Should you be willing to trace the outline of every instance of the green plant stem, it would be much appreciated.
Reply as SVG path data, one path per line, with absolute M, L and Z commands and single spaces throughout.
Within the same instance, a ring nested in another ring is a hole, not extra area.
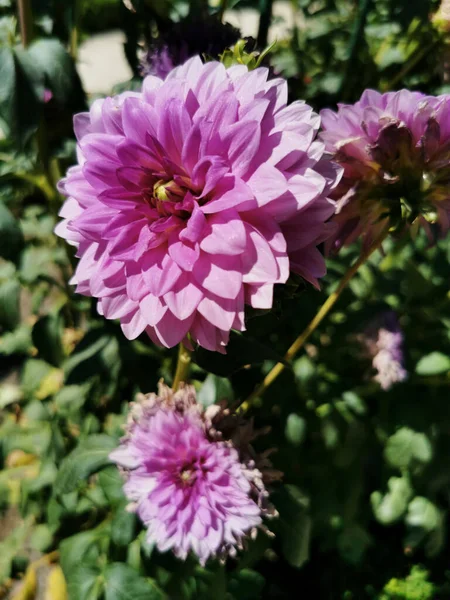
M 359 0 L 359 5 L 357 11 L 357 16 L 354 21 L 354 24 L 349 45 L 348 59 L 346 60 L 344 73 L 338 94 L 339 97 L 351 96 L 351 90 L 348 89 L 349 80 L 354 74 L 354 66 L 356 58 L 364 38 L 364 29 L 372 2 L 372 0 Z
M 337 289 L 330 294 L 310 323 L 289 348 L 284 357 L 284 363 L 277 363 L 241 406 L 241 410 L 246 411 L 251 405 L 255 398 L 261 396 L 282 372 L 285 368 L 285 363 L 290 363 L 312 334 L 331 310 L 339 298 L 344 289 L 359 269 L 367 260 L 372 254 L 376 250 L 380 247 L 387 235 L 389 229 L 387 226 L 380 235 L 367 250 L 362 252 L 359 258 L 349 268 L 340 282 Z
M 260 0 L 259 7 L 260 16 L 258 32 L 257 37 L 257 44 L 260 49 L 264 49 L 267 45 L 268 38 L 268 34 L 272 18 L 273 0 Z
M 25 48 L 32 42 L 33 38 L 33 19 L 31 5 L 31 0 L 17 0 L 20 27 L 22 43 Z
M 74 61 L 76 61 L 78 55 L 79 33 L 80 9 L 80 0 L 73 0 L 72 21 L 72 26 L 70 34 L 70 53 Z
M 220 21 L 223 21 L 225 11 L 227 10 L 228 4 L 228 0 L 221 0 L 219 10 L 217 14 Z
M 191 359 L 191 354 L 189 350 L 180 342 L 179 347 L 177 365 L 172 387 L 174 391 L 177 391 L 180 386 L 181 381 L 187 383 Z

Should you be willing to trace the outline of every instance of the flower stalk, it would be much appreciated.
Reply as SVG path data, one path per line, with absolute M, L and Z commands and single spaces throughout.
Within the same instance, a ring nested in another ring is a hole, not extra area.
M 176 370 L 173 382 L 173 390 L 176 391 L 179 389 L 181 381 L 187 383 L 191 361 L 191 354 L 189 350 L 180 342 L 179 346 L 177 363 Z
M 368 249 L 362 251 L 360 256 L 349 268 L 340 282 L 337 289 L 329 295 L 314 317 L 301 334 L 297 338 L 285 354 L 283 363 L 280 362 L 275 365 L 260 384 L 255 389 L 241 406 L 241 411 L 245 411 L 249 409 L 254 399 L 262 395 L 267 389 L 285 369 L 286 363 L 290 363 L 309 338 L 329 313 L 336 303 L 344 289 L 359 269 L 378 248 L 380 248 L 389 231 L 389 224 L 383 230 Z
M 18 8 L 20 28 L 21 34 L 22 43 L 25 48 L 29 46 L 33 39 L 33 21 L 31 5 L 31 0 L 18 0 L 17 4 Z

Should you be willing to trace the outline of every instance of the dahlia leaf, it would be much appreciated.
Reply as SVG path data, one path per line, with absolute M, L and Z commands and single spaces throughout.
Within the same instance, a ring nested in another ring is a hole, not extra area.
M 28 53 L 36 68 L 44 74 L 55 100 L 62 105 L 70 103 L 79 108 L 84 105 L 84 93 L 72 59 L 60 41 L 56 39 L 39 39 L 32 44 L 28 49 Z
M 32 332 L 32 338 L 34 346 L 38 349 L 39 356 L 54 366 L 59 366 L 64 358 L 64 352 L 62 342 L 63 325 L 61 316 L 58 314 L 49 314 L 39 319 L 34 326 Z
M 110 464 L 109 454 L 116 445 L 114 439 L 104 434 L 98 434 L 90 436 L 84 440 L 63 460 L 55 483 L 54 490 L 57 495 L 66 494 L 75 490 L 82 481 L 86 482 L 90 475 L 97 472 L 104 467 Z
M 31 135 L 36 131 L 40 117 L 39 98 L 44 92 L 44 88 L 38 74 L 31 63 L 27 51 L 20 48 L 15 49 L 4 47 L 0 49 L 0 119 L 7 134 L 17 142 L 22 148 Z
M 127 546 L 134 540 L 136 529 L 136 514 L 126 511 L 126 502 L 121 505 L 119 505 L 114 515 L 111 525 L 111 538 L 114 543 L 119 546 Z
M 79 564 L 81 565 L 76 565 L 71 573 L 67 574 L 68 594 L 69 598 L 73 598 L 79 600 L 97 600 L 100 596 L 101 590 L 103 585 L 102 580 L 102 576 L 100 570 L 96 567 Z
M 7 207 L 0 201 L 0 257 L 5 259 L 14 261 L 18 256 L 23 246 L 23 234 L 19 222 L 14 217 Z
M 0 325 L 2 329 L 13 330 L 20 324 L 20 308 L 19 301 L 21 286 L 17 280 L 9 280 L 0 284 Z
M 108 565 L 104 573 L 105 579 L 105 600 L 163 600 L 166 596 L 157 586 L 152 580 L 140 576 L 136 571 L 126 564 L 120 563 L 113 563 Z
M 428 438 L 425 434 L 416 432 L 407 427 L 403 427 L 388 439 L 385 449 L 384 455 L 387 462 L 393 467 L 400 469 L 407 469 L 415 462 L 425 464 L 431 461 L 433 453 L 432 447 Z
M 309 500 L 298 487 L 291 485 L 285 485 L 274 497 L 275 504 L 280 514 L 278 522 L 274 522 L 273 529 L 278 531 L 286 560 L 293 566 L 299 568 L 309 559 L 309 549 L 312 526 L 312 519 L 308 513 L 309 509 Z
M 425 356 L 420 359 L 416 366 L 416 372 L 418 375 L 425 376 L 439 375 L 450 371 L 450 357 L 439 352 L 433 352 Z

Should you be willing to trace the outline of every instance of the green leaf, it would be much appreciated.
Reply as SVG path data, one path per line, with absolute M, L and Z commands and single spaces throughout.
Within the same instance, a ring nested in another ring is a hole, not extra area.
M 209 374 L 206 378 L 197 396 L 198 400 L 205 408 L 222 400 L 232 401 L 234 397 L 232 386 L 229 380 L 225 378 L 219 377 L 213 374 Z
M 418 433 L 407 427 L 403 427 L 388 439 L 385 447 L 384 454 L 386 460 L 392 467 L 400 469 L 407 469 L 416 461 L 420 463 L 425 464 L 431 461 L 433 453 L 431 444 L 427 436 L 422 433 Z
M 0 409 L 2 409 L 9 405 L 13 403 L 18 402 L 22 399 L 22 392 L 19 386 L 13 384 L 3 383 L 0 387 Z
M 40 117 L 39 98 L 43 96 L 43 88 L 39 83 L 39 77 L 25 49 L 20 48 L 0 47 L 0 119 L 8 137 L 12 138 L 23 147 L 31 135 L 36 131 Z
M 26 323 L 23 323 L 13 331 L 4 333 L 0 338 L 0 354 L 8 356 L 15 354 L 27 354 L 32 347 L 31 330 L 30 326 Z
M 290 565 L 299 568 L 308 560 L 312 525 L 312 521 L 309 515 L 309 499 L 302 493 L 300 489 L 293 485 L 286 485 L 274 495 L 274 502 L 280 515 L 278 520 L 273 522 L 273 529 L 278 530 L 283 552 Z
M 306 420 L 302 417 L 292 412 L 288 417 L 286 422 L 285 433 L 286 438 L 292 445 L 297 446 L 301 445 L 305 437 L 306 431 Z
M 294 372 L 296 377 L 303 385 L 313 378 L 316 372 L 316 366 L 308 355 L 304 354 L 294 362 L 293 367 Z
M 50 248 L 44 247 L 37 247 L 29 245 L 22 253 L 21 256 L 20 272 L 23 281 L 27 283 L 34 283 L 40 276 L 47 275 L 48 271 L 48 265 L 55 262 L 54 252 Z
M 1 257 L 7 260 L 16 261 L 23 246 L 23 234 L 19 223 L 3 202 L 0 202 L 0 257 Z M 1 60 L 1 48 L 0 50 L 0 62 Z M 1 63 L 0 65 L 0 77 L 1 75 Z
M 60 104 L 67 104 L 74 92 L 79 90 L 79 83 L 74 64 L 72 59 L 61 42 L 57 39 L 39 39 L 31 44 L 28 50 L 28 53 L 36 67 L 45 77 L 46 84 L 51 90 L 56 101 Z
M 136 529 L 136 518 L 135 514 L 127 511 L 126 508 L 126 503 L 118 506 L 113 518 L 111 526 L 111 538 L 114 543 L 119 546 L 127 546 L 134 540 Z
M 39 319 L 34 326 L 32 332 L 32 338 L 34 345 L 37 349 L 40 357 L 49 363 L 55 366 L 59 366 L 62 362 L 64 358 L 64 352 L 62 344 L 63 323 L 60 314 L 49 314 Z
M 49 364 L 42 360 L 36 359 L 30 359 L 25 362 L 22 370 L 21 381 L 22 389 L 25 396 L 29 398 L 33 396 L 40 386 L 42 381 L 50 374 L 52 368 Z
M 20 324 L 20 293 L 21 287 L 18 281 L 13 279 L 14 280 L 7 281 L 0 284 L 0 327 L 7 330 L 13 330 Z
M 98 476 L 98 482 L 109 502 L 114 505 L 122 502 L 125 498 L 123 490 L 124 480 L 116 466 L 110 466 L 112 467 L 107 467 L 100 472 Z
M 355 565 L 359 564 L 364 557 L 366 550 L 373 542 L 372 538 L 364 528 L 354 522 L 353 524 L 345 527 L 339 535 L 337 543 L 339 551 L 342 557 L 348 562 Z
M 66 575 L 71 573 L 76 566 L 81 563 L 88 565 L 95 564 L 100 554 L 99 543 L 102 534 L 100 527 L 86 532 L 79 533 L 63 540 L 60 545 L 60 559 L 61 565 Z
M 262 596 L 265 583 L 265 579 L 263 575 L 251 569 L 242 569 L 233 576 L 229 584 L 229 590 L 234 598 L 237 600 L 259 600 Z
M 0 586 L 9 577 L 13 559 L 18 552 L 24 548 L 26 540 L 29 535 L 32 525 L 33 517 L 29 517 L 24 521 L 19 521 L 9 535 L 0 542 Z
M 32 533 L 30 540 L 30 546 L 34 549 L 40 552 L 45 552 L 51 546 L 53 539 L 53 533 L 50 527 L 46 524 L 40 524 L 35 527 Z
M 65 576 L 67 581 L 68 593 L 69 598 L 75 600 L 96 600 L 100 597 L 103 585 L 102 575 L 99 569 L 93 566 L 88 566 L 82 564 L 74 566 L 73 570 L 68 572 L 64 571 Z
M 61 415 L 70 415 L 79 412 L 86 400 L 88 388 L 87 386 L 75 385 L 69 385 L 63 387 L 60 391 L 56 393 L 53 400 L 58 411 Z
M 60 495 L 74 491 L 83 480 L 85 483 L 89 476 L 110 464 L 109 454 L 117 445 L 116 441 L 104 434 L 97 434 L 91 436 L 80 442 L 78 446 L 63 460 L 56 480 L 54 489 L 56 494 Z
M 121 563 L 112 563 L 107 566 L 104 573 L 105 581 L 105 600 L 164 600 L 165 594 L 158 588 L 154 582 L 141 576 L 133 569 L 128 565 Z
M 388 487 L 389 491 L 383 496 L 381 492 L 377 491 L 373 492 L 370 497 L 373 511 L 376 518 L 381 524 L 390 524 L 400 519 L 406 511 L 409 502 L 413 494 L 409 479 L 406 477 L 391 477 L 388 481 Z
M 442 520 L 440 511 L 434 504 L 425 497 L 417 496 L 410 503 L 408 507 L 408 512 L 405 518 L 405 522 L 412 527 L 419 527 L 425 531 L 430 532 L 437 528 L 441 523 Z
M 418 375 L 425 376 L 437 375 L 445 373 L 450 370 L 450 357 L 439 352 L 433 352 L 421 358 L 417 364 L 415 370 Z

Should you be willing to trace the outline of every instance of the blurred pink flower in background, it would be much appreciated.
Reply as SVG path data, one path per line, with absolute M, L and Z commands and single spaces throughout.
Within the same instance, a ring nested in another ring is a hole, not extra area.
M 339 169 L 323 157 L 324 143 L 315 140 L 320 118 L 301 100 L 287 107 L 287 83 L 280 78 L 267 81 L 268 70 L 262 67 L 250 72 L 242 65 L 226 68 L 218 62 L 204 63 L 197 57 L 174 69 L 164 81 L 149 75 L 144 81 L 142 93 L 128 93 L 94 102 L 89 112 L 75 116 L 79 164 L 69 170 L 59 189 L 68 197 L 60 213 L 63 219 L 55 231 L 77 247 L 78 265 L 73 281 L 79 293 L 99 298 L 98 311 L 109 319 L 120 319 L 124 334 L 131 340 L 145 331 L 156 344 L 171 347 L 182 341 L 189 345 L 189 339 L 210 350 L 224 351 L 231 329 L 244 330 L 244 305 L 266 310 L 272 306 L 274 284 L 287 282 L 291 269 L 316 286 L 325 272 L 325 262 L 317 247 L 332 231 L 326 222 L 334 212 L 334 204 L 327 197 L 338 179 Z

